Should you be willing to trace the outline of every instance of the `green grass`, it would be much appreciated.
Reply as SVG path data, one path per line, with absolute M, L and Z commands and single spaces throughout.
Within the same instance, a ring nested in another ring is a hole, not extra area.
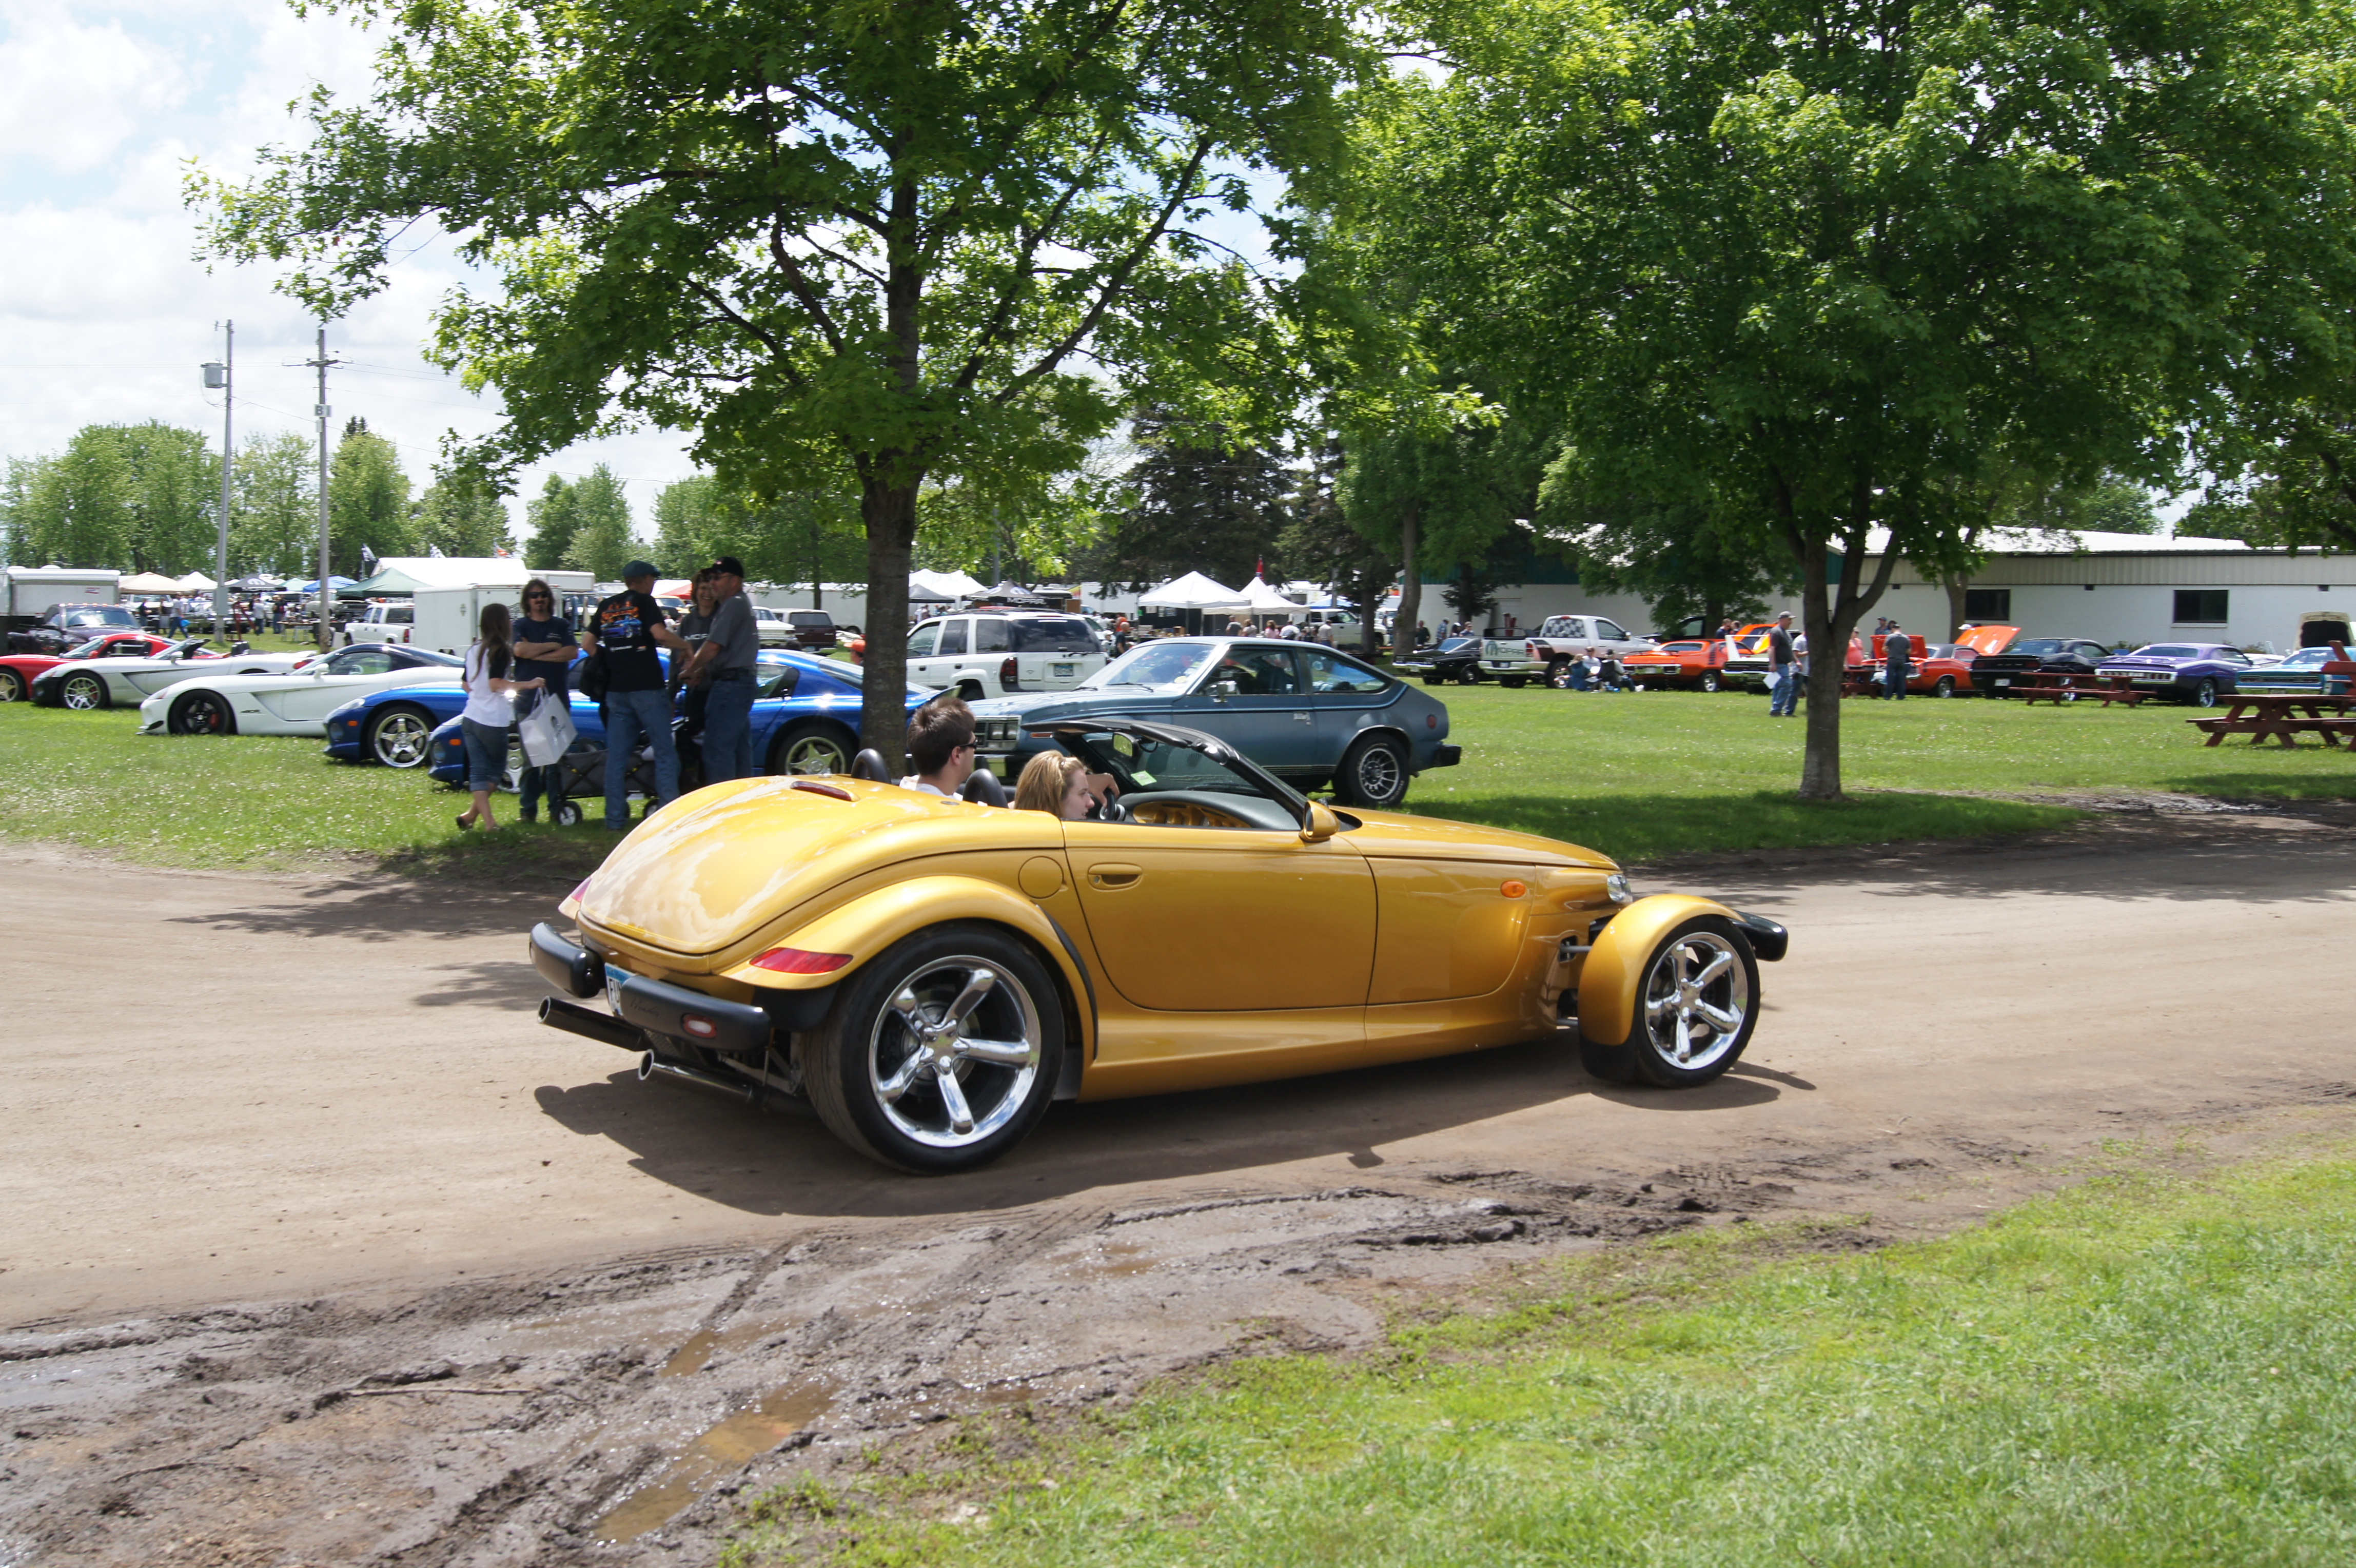
M 1823 806 L 1795 800 L 1804 725 L 1766 718 L 1762 700 L 1730 694 L 1600 695 L 1445 688 L 1464 763 L 1416 780 L 1410 809 L 1564 838 L 1630 862 L 1672 854 L 1997 834 L 2057 827 L 2079 814 L 2063 807 L 1992 797 L 2051 790 L 2166 790 L 2224 796 L 2356 794 L 2356 756 L 2314 747 L 2203 749 L 2177 710 L 2063 710 L 1976 701 L 1847 703 L 1843 734 L 1848 800 Z M 463 801 L 415 774 L 327 762 L 314 739 L 139 737 L 132 710 L 81 714 L 7 703 L 0 711 L 0 836 L 67 841 L 154 864 L 282 869 L 328 861 L 499 870 L 552 857 L 560 869 L 595 863 L 605 842 L 594 826 L 498 841 L 456 833 L 450 821 Z
M 724 1563 L 979 1565 L 2326 1565 L 2356 1559 L 2356 1166 L 2340 1152 L 2244 1167 L 2208 1182 L 2121 1174 L 2009 1212 L 1966 1235 L 1843 1258 L 1788 1255 L 1808 1237 L 1718 1231 L 1562 1265 L 1549 1289 L 1508 1310 L 1405 1329 L 1367 1358 L 1274 1357 L 1150 1393 L 1123 1415 L 1040 1428 L 978 1418 L 926 1476 L 873 1469 L 832 1495 L 808 1484 L 752 1504 Z
M 500 833 L 459 832 L 453 821 L 468 799 L 414 772 L 327 761 L 322 739 L 247 736 L 226 739 L 139 736 L 135 709 L 80 713 L 8 703 L 0 714 L 0 838 L 58 841 L 155 865 L 284 871 L 391 866 L 426 873 L 453 869 L 493 877 L 534 870 L 553 878 L 587 875 L 612 845 L 598 808 L 583 826 L 561 830 L 544 822 L 515 832 L 515 797 L 497 798 Z
M 1422 775 L 1410 795 L 1411 809 L 1583 843 L 1625 861 L 1679 852 L 1799 846 L 2027 832 L 2062 824 L 2076 814 L 2060 808 L 1986 796 L 2063 790 L 2165 791 L 2215 796 L 2356 797 L 2356 756 L 2319 746 L 2252 748 L 2244 741 L 2206 749 L 2177 707 L 2067 708 L 1978 700 L 1847 701 L 1843 707 L 1843 778 L 1849 800 L 1824 806 L 1796 800 L 1805 724 L 1768 718 L 1763 698 L 1736 693 L 1585 694 L 1452 686 L 1429 689 L 1450 705 L 1452 738 L 1466 749 L 1459 768 Z

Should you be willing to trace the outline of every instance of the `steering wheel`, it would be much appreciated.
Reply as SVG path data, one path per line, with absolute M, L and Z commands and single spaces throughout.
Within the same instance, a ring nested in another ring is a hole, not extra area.
M 1095 820 L 1101 822 L 1127 823 L 1133 821 L 1128 806 L 1122 799 L 1116 797 L 1100 804 L 1095 813 Z

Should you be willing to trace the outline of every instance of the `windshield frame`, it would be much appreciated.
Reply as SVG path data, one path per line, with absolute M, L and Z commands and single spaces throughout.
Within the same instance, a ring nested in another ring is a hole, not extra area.
M 1162 639 L 1145 641 L 1116 658 L 1081 682 L 1074 691 L 1107 691 L 1126 687 L 1168 695 L 1190 694 L 1206 669 L 1215 668 L 1222 642 L 1197 639 Z M 1200 655 L 1199 660 L 1173 681 L 1155 682 L 1106 679 L 1122 673 L 1149 658 L 1175 650 L 1194 651 Z
M 1033 738 L 1044 738 L 1096 768 L 1112 774 L 1122 796 L 1160 792 L 1159 784 L 1133 785 L 1134 774 L 1112 748 L 1097 744 L 1098 736 L 1124 736 L 1195 752 L 1228 771 L 1248 788 L 1235 792 L 1264 799 L 1286 811 L 1302 831 L 1310 827 L 1311 807 L 1307 798 L 1216 737 L 1192 728 L 1121 717 L 1084 717 L 1053 722 L 1028 729 Z

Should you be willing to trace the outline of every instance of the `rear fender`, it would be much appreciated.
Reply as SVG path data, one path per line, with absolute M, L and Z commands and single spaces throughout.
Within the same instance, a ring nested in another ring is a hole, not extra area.
M 1730 908 L 1715 901 L 1687 895 L 1659 895 L 1636 901 L 1614 915 L 1598 937 L 1581 969 L 1578 990 L 1578 1015 L 1581 1033 L 1593 1040 L 1612 1045 L 1629 1038 L 1633 1026 L 1645 963 L 1661 939 L 1676 927 L 1698 916 L 1718 916 L 1740 929 L 1742 919 Z
M 983 920 L 1012 928 L 1027 938 L 1063 984 L 1068 1021 L 1079 1021 L 1086 1059 L 1094 1055 L 1092 987 L 1055 924 L 1036 904 L 999 884 L 969 875 L 940 875 L 913 878 L 870 891 L 776 937 L 762 948 L 788 947 L 814 952 L 851 954 L 851 964 L 823 974 L 789 975 L 758 968 L 748 961 L 722 972 L 722 977 L 768 992 L 815 990 L 837 985 L 891 946 L 923 929 L 950 921 Z

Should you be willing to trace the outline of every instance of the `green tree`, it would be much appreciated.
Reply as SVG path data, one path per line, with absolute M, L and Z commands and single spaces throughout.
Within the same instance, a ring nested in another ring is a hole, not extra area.
M 18 512 L 26 558 L 37 564 L 90 567 L 120 567 L 131 561 L 138 534 L 135 485 L 115 427 L 90 425 L 78 432 L 59 456 L 40 460 L 28 478 Z
M 1812 644 L 1843 647 L 1902 556 L 1935 578 L 1954 574 L 1987 516 L 1984 479 L 2008 462 L 2076 487 L 2108 470 L 2158 484 L 2178 466 L 2182 423 L 2212 413 L 2242 356 L 2284 349 L 2318 234 L 2347 233 L 2348 138 L 2336 11 L 2162 0 L 2126 14 L 2083 0 L 1937 5 L 1646 0 L 1618 16 L 1559 5 L 1451 8 L 1433 23 L 1453 74 L 1390 81 L 1366 102 L 1364 213 L 1387 264 L 1447 306 L 1504 385 L 1547 392 L 1565 409 L 1565 456 L 1584 491 L 1696 510 L 1739 546 L 1775 541 L 1797 566 Z M 1838 660 L 1814 660 L 1801 795 L 1840 795 Z M 1872 574 L 1834 565 L 1866 562 L 1869 536 L 1885 528 L 1890 547 Z
M 1292 478 L 1280 454 L 1248 441 L 1221 440 L 1222 431 L 1186 424 L 1168 407 L 1150 405 L 1138 413 L 1131 435 L 1142 454 L 1128 477 L 1134 499 L 1088 560 L 1088 575 L 1141 588 L 1195 570 L 1230 586 L 1240 586 L 1267 563 L 1275 573 L 1275 546 L 1287 521 Z
M 283 432 L 273 435 L 251 435 L 238 455 L 234 480 L 231 550 L 232 571 L 241 575 L 262 572 L 305 580 L 316 575 L 317 541 L 316 467 L 311 442 L 296 432 Z
M 328 495 L 332 573 L 358 579 L 367 575 L 361 562 L 364 547 L 379 558 L 419 555 L 411 513 L 411 484 L 391 442 L 370 432 L 364 418 L 349 419 L 330 463 Z
M 572 488 L 569 498 L 575 529 L 561 564 L 591 571 L 598 582 L 617 580 L 627 563 L 642 553 L 620 482 L 602 462 Z
M 479 471 L 459 468 L 440 473 L 417 503 L 413 531 L 417 547 L 429 555 L 436 547 L 447 556 L 490 557 L 513 547 L 507 505 Z
M 527 516 L 531 533 L 524 547 L 527 565 L 536 571 L 563 567 L 582 523 L 574 487 L 561 475 L 552 474 L 545 479 L 541 495 L 528 504 Z
M 751 580 L 810 586 L 816 606 L 818 584 L 861 581 L 866 563 L 856 493 L 842 488 L 785 496 L 765 503 L 732 491 L 713 475 L 699 474 L 668 486 L 657 495 L 651 512 L 657 533 L 650 557 L 667 572 L 686 576 L 725 553 L 744 561 Z
M 0 476 L 0 564 L 40 564 L 34 553 L 32 500 L 49 459 L 37 456 L 28 458 L 8 457 L 5 476 Z
M 178 576 L 196 571 L 216 575 L 221 459 L 202 433 L 152 421 L 107 427 L 127 473 L 133 529 L 131 557 L 136 567 Z
M 317 101 L 305 145 L 264 152 L 262 173 L 247 184 L 196 182 L 214 254 L 289 263 L 284 287 L 323 315 L 380 288 L 392 245 L 417 222 L 440 225 L 498 286 L 455 296 L 439 312 L 434 353 L 502 395 L 507 417 L 483 458 L 510 468 L 623 420 L 698 431 L 697 457 L 752 495 L 799 494 L 847 467 L 861 491 L 870 609 L 863 741 L 894 757 L 904 746 L 905 592 L 924 482 L 937 470 L 972 480 L 1070 470 L 1143 384 L 1188 385 L 1226 416 L 1274 417 L 1296 400 L 1289 365 L 1264 332 L 1266 293 L 1244 266 L 1193 230 L 1211 207 L 1248 208 L 1245 165 L 1298 167 L 1323 145 L 1335 82 L 1363 57 L 1340 0 L 1212 0 L 1186 6 L 1115 6 L 1098 0 L 904 0 L 849 8 L 830 0 L 723 0 L 686 9 L 662 0 L 453 0 L 371 13 L 384 38 L 374 95 L 352 109 Z
M 1291 575 L 1322 584 L 1331 594 L 1356 608 L 1362 619 L 1360 650 L 1371 659 L 1381 650 L 1376 614 L 1398 567 L 1391 549 L 1354 525 L 1342 508 L 1335 488 L 1344 457 L 1339 438 L 1328 433 L 1313 446 L 1290 500 L 1290 518 L 1279 537 L 1277 553 Z

